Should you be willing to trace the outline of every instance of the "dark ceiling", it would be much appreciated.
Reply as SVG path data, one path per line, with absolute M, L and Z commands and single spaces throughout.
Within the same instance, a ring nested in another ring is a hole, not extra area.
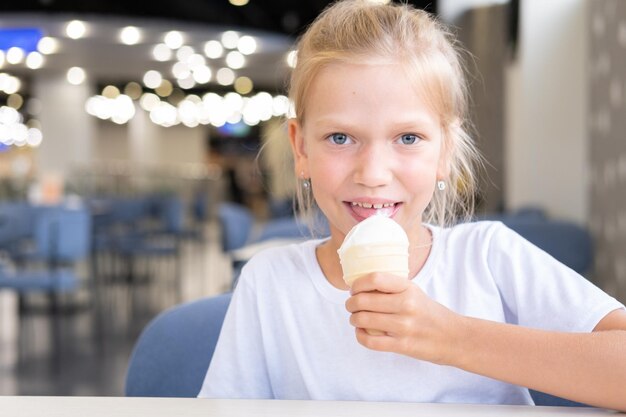
M 237 26 L 278 32 L 290 35 L 297 35 L 331 1 L 321 0 L 250 0 L 247 5 L 240 7 L 231 5 L 228 0 L 181 0 L 177 1 L 167 0 L 95 0 L 19 0 L 15 1 L 0 1 L 0 12 L 27 12 L 97 14 L 181 20 L 191 22 Z M 435 13 L 437 0 L 404 0 L 408 3 Z

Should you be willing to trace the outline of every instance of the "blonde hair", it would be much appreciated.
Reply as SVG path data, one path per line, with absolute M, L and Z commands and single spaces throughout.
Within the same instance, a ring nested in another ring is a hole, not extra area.
M 439 115 L 444 139 L 443 150 L 448 157 L 450 170 L 445 190 L 436 190 L 433 198 L 424 213 L 423 220 L 443 226 L 467 219 L 473 214 L 474 200 L 477 186 L 476 171 L 480 163 L 480 156 L 467 130 L 468 98 L 466 80 L 460 58 L 461 49 L 457 47 L 455 38 L 443 25 L 426 12 L 405 4 L 380 4 L 367 0 L 341 0 L 327 7 L 311 25 L 298 41 L 296 65 L 291 74 L 289 93 L 298 123 L 303 124 L 306 117 L 306 100 L 313 80 L 323 67 L 332 63 L 351 62 L 389 61 L 402 63 L 434 111 Z M 297 188 L 298 208 L 307 215 L 315 206 L 309 189 Z

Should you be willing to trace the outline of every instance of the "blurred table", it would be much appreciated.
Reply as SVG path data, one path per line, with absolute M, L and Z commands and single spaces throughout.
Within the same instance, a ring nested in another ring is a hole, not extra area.
M 284 238 L 281 237 L 277 238 L 273 238 L 254 243 L 252 243 L 238 249 L 231 251 L 231 257 L 234 262 L 246 262 L 257 253 L 263 250 L 280 246 L 283 246 L 295 243 L 299 243 L 305 241 L 305 238 L 294 238 L 286 237 Z
M 619 414 L 611 411 L 591 408 L 513 406 L 396 403 L 314 401 L 242 400 L 221 400 L 178 398 L 81 397 L 72 397 L 0 396 L 0 409 L 2 417 L 69 417 L 130 416 L 169 417 L 173 416 L 230 417 L 353 417 L 447 417 L 558 416 L 595 416 Z

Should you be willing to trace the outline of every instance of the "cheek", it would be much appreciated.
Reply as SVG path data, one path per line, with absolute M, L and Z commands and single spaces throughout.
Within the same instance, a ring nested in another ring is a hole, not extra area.
M 345 158 L 341 158 L 340 156 L 321 152 L 317 152 L 317 150 L 312 149 L 309 154 L 309 167 L 312 180 L 323 181 L 328 181 L 332 182 L 340 178 L 344 178 L 348 174 L 350 169 Z

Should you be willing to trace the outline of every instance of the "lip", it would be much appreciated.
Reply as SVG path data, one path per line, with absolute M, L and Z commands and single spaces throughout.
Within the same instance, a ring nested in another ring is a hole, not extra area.
M 375 213 L 373 209 L 362 209 L 356 208 L 351 204 L 354 202 L 358 203 L 381 204 L 387 204 L 391 203 L 395 205 L 388 209 L 388 217 L 393 218 L 403 203 L 393 200 L 388 199 L 372 198 L 358 198 L 343 202 L 350 215 L 358 222 L 364 220 L 369 217 Z M 372 210 L 370 216 L 362 216 L 363 210 Z

